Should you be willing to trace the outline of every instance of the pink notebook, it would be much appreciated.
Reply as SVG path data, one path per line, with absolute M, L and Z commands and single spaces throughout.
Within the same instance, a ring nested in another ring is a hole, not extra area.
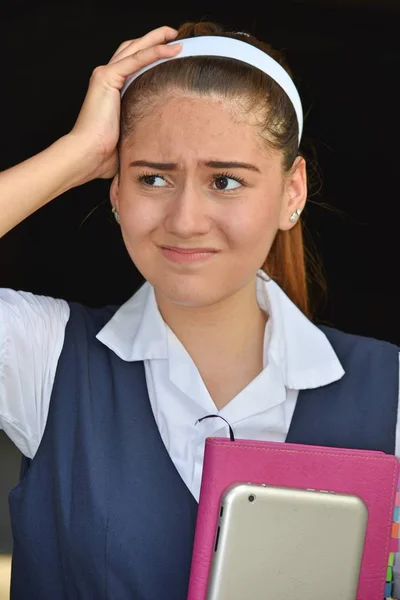
M 399 463 L 396 457 L 379 452 L 340 449 L 301 445 L 244 440 L 231 441 L 223 438 L 211 438 L 206 440 L 203 475 L 195 537 L 189 588 L 188 600 L 205 600 L 209 573 L 213 552 L 221 495 L 229 485 L 239 482 L 265 483 L 270 485 L 320 489 L 357 495 L 363 500 L 368 509 L 368 522 L 357 600 L 382 600 L 388 594 L 394 553 L 398 550 L 397 526 L 393 524 L 399 473 Z

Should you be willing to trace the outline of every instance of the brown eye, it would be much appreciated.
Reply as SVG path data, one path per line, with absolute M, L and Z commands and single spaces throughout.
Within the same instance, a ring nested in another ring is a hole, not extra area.
M 137 180 L 142 184 L 145 186 L 158 188 L 159 187 L 165 187 L 166 183 L 166 182 L 163 176 L 156 174 L 142 174 L 138 176 Z
M 230 178 L 224 177 L 219 177 L 215 179 L 215 185 L 218 190 L 225 190 L 228 185 L 228 179 Z
M 154 185 L 156 180 L 156 176 L 154 175 L 147 175 L 149 176 L 144 176 L 142 181 L 147 185 Z
M 215 189 L 219 191 L 224 191 L 228 192 L 237 190 L 239 188 L 244 185 L 244 180 L 228 175 L 219 175 L 214 178 L 213 184 Z

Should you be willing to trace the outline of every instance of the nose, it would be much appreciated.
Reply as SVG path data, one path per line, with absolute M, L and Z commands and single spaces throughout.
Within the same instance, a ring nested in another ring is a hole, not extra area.
M 207 234 L 211 228 L 212 220 L 207 210 L 208 206 L 208 199 L 200 190 L 196 189 L 194 185 L 186 184 L 171 200 L 165 220 L 165 228 L 167 232 L 177 237 L 184 239 L 195 238 Z

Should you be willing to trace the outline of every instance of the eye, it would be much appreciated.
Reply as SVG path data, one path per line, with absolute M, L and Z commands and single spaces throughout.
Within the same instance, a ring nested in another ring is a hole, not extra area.
M 163 187 L 167 184 L 164 178 L 164 177 L 161 176 L 157 174 L 140 174 L 137 178 L 138 182 L 146 186 L 151 187 Z
M 244 180 L 236 176 L 236 177 L 229 174 L 220 174 L 215 176 L 213 181 L 214 189 L 221 191 L 233 191 L 238 189 L 244 185 Z

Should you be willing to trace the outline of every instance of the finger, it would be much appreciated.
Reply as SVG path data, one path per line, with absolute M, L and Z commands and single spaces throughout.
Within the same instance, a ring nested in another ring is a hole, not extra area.
M 149 32 L 137 41 L 143 41 L 146 47 L 150 45 L 154 45 L 159 44 L 166 43 L 176 38 L 178 31 L 171 27 L 167 26 L 163 26 Z
M 144 67 L 164 58 L 170 58 L 176 56 L 182 49 L 182 44 L 165 45 L 161 45 L 153 46 L 139 51 L 118 61 L 112 65 L 112 72 L 110 72 L 110 76 L 112 76 L 113 83 L 118 89 L 122 89 L 124 83 L 126 78 Z
M 132 39 L 130 40 L 124 41 L 124 42 L 120 44 L 120 45 L 111 57 L 110 62 L 122 52 L 120 51 L 122 51 L 133 42 L 137 40 L 133 39 Z
M 171 41 L 175 38 L 178 32 L 177 30 L 167 26 L 163 26 L 149 32 L 140 38 L 131 39 L 120 44 L 117 50 L 113 55 L 110 62 L 114 62 L 117 57 L 122 58 L 121 53 L 131 45 L 132 45 L 132 49 L 127 54 L 125 51 L 124 55 L 133 54 L 135 50 L 134 46 L 140 42 L 137 49 L 140 49 L 148 46 Z
M 131 40 L 131 42 L 122 44 L 112 58 L 110 62 L 115 62 L 132 54 L 140 50 L 153 46 L 166 43 L 175 39 L 178 31 L 170 27 L 165 26 L 154 30 L 148 33 L 142 37 L 137 39 Z

